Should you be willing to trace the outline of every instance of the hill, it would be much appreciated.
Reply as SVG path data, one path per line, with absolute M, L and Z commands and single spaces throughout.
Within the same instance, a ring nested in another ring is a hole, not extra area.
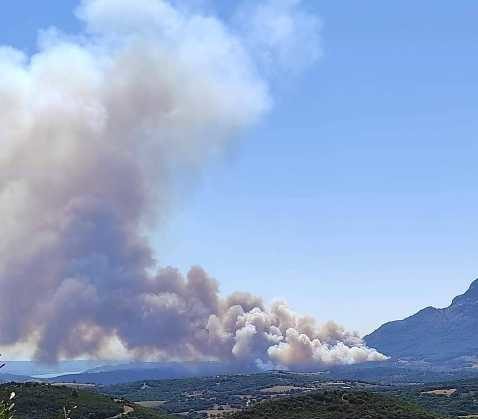
M 452 417 L 469 418 L 478 417 L 478 405 L 476 402 L 476 395 L 478 392 L 478 379 L 472 379 L 470 380 L 463 380 L 449 381 L 441 383 L 411 386 L 392 386 L 381 390 L 388 394 L 393 395 L 417 404 L 429 411 Z
M 117 417 L 124 412 L 128 412 L 127 419 L 164 419 L 168 417 L 159 412 L 144 408 L 125 401 L 116 401 L 112 398 L 92 391 L 81 390 L 64 386 L 57 386 L 37 383 L 11 384 L 0 385 L 0 400 L 7 400 L 11 392 L 15 392 L 15 419 L 52 419 L 63 418 L 63 408 L 72 409 L 70 419 L 105 419 Z
M 62 375 L 57 377 L 53 377 L 48 380 L 51 382 L 64 382 L 93 383 L 99 385 L 108 385 L 138 381 L 171 379 L 195 377 L 258 372 L 255 364 L 247 364 L 211 362 L 195 362 L 145 363 L 139 362 L 120 365 L 107 365 L 88 370 L 82 373 Z
M 263 403 L 269 400 L 307 394 L 314 392 L 349 391 L 383 393 L 387 395 L 399 396 L 428 409 L 438 406 L 438 401 L 443 408 L 437 413 L 447 413 L 460 412 L 461 417 L 470 414 L 478 414 L 478 404 L 474 404 L 474 393 L 478 394 L 478 376 L 474 374 L 475 379 L 461 380 L 462 372 L 433 371 L 428 368 L 405 368 L 395 364 L 385 365 L 378 363 L 376 365 L 345 367 L 324 373 L 297 373 L 282 371 L 275 371 L 263 373 L 168 380 L 133 382 L 100 387 L 100 391 L 112 397 L 126 399 L 151 407 L 159 406 L 170 414 L 179 414 L 188 418 L 204 418 L 208 412 L 228 412 L 245 409 L 249 406 Z M 451 397 L 434 399 L 435 393 L 422 394 L 424 391 L 452 388 L 458 389 Z M 468 383 L 467 387 L 458 383 Z
M 180 414 L 184 417 L 193 418 L 206 417 L 207 413 L 229 412 L 246 408 L 253 404 L 262 403 L 268 400 L 308 393 L 312 391 L 320 391 L 345 388 L 360 391 L 378 389 L 379 386 L 363 383 L 325 379 L 322 374 L 304 374 L 280 371 L 228 376 L 220 376 L 171 380 L 149 381 L 119 384 L 101 388 L 101 390 L 113 397 L 128 399 L 149 406 L 160 406 L 171 414 Z
M 463 363 L 457 366 L 451 365 L 447 363 L 434 364 L 422 362 L 409 362 L 388 360 L 390 361 L 373 363 L 334 367 L 329 370 L 323 376 L 330 379 L 356 381 L 361 381 L 384 385 L 396 385 L 441 382 L 464 379 L 474 379 L 478 378 L 478 368 L 463 368 Z
M 21 375 L 7 374 L 9 373 L 5 374 L 0 374 L 0 383 L 18 382 L 17 383 L 36 381 L 35 380 L 35 379 L 31 377 Z
M 331 391 L 315 393 L 294 397 L 266 402 L 257 405 L 248 410 L 230 415 L 231 419 L 262 419 L 266 418 L 283 419 L 323 419 L 361 419 L 365 418 L 372 419 L 438 419 L 438 415 L 430 413 L 415 405 L 396 398 L 391 398 L 386 396 L 364 392 Z
M 471 284 L 467 292 L 454 298 L 450 306 L 442 309 L 431 307 L 425 308 L 412 316 L 402 320 L 386 323 L 365 338 L 366 344 L 395 359 L 408 359 L 423 360 L 433 362 L 443 362 L 458 358 L 475 357 L 478 353 L 478 279 Z
M 137 402 L 152 402 L 161 403 L 162 407 L 171 413 L 184 414 L 192 410 L 197 411 L 205 411 L 212 410 L 216 407 L 223 409 L 240 409 L 247 406 L 247 402 L 257 402 L 269 399 L 272 395 L 267 389 L 274 389 L 273 396 L 278 396 L 282 394 L 286 394 L 290 391 L 304 391 L 316 388 L 322 384 L 321 376 L 296 374 L 285 372 L 267 372 L 259 374 L 251 374 L 167 380 L 154 380 L 120 384 L 104 387 L 100 390 L 114 397 L 123 398 Z M 284 391 L 278 392 L 278 387 Z

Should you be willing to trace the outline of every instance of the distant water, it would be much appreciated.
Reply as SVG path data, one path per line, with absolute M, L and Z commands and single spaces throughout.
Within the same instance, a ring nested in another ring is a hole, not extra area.
M 48 379 L 52 378 L 59 377 L 72 374 L 79 374 L 85 372 L 83 371 L 78 371 L 64 372 L 64 371 L 60 373 L 59 372 L 55 373 L 42 374 L 38 375 L 32 375 L 33 378 L 40 379 Z
M 106 361 L 79 360 L 67 361 L 62 361 L 56 364 L 44 364 L 31 361 L 13 361 L 5 360 L 6 365 L 1 372 L 3 374 L 8 374 L 33 377 L 40 379 L 45 379 L 67 374 L 75 374 L 84 372 L 93 368 L 97 368 L 110 362 Z

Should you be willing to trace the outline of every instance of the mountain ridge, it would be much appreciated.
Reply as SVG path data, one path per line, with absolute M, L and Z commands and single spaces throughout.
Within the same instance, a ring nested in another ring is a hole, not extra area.
M 427 307 L 404 319 L 386 323 L 364 338 L 365 342 L 379 351 L 395 359 L 407 359 L 431 361 L 441 361 L 464 357 L 473 357 L 478 356 L 478 279 L 473 281 L 466 292 L 453 298 L 451 304 L 444 308 Z

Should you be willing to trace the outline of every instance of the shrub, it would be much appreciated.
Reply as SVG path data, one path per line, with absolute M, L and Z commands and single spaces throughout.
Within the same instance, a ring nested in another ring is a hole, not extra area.
M 14 404 L 13 400 L 15 396 L 15 392 L 11 392 L 10 396 L 8 401 L 4 401 L 0 402 L 0 419 L 11 419 L 13 418 L 13 414 Z M 4 367 L 5 365 L 3 362 L 0 366 L 0 369 Z

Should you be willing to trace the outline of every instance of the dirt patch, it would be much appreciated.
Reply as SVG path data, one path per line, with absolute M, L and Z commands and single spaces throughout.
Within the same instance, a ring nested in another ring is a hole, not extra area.
M 93 384 L 85 384 L 77 383 L 61 382 L 59 383 L 54 383 L 51 385 L 62 387 L 62 386 L 71 388 L 83 390 L 88 389 L 95 389 L 97 385 Z
M 300 391 L 304 391 L 309 389 L 302 387 L 288 386 L 284 386 L 278 385 L 272 387 L 266 388 L 261 390 L 261 393 L 276 394 L 281 394 L 288 393 L 294 390 Z
M 127 415 L 134 412 L 134 408 L 130 406 L 125 405 L 124 408 L 124 410 L 123 415 Z
M 225 408 L 221 409 L 223 410 L 215 409 L 207 410 L 206 412 L 208 416 L 208 418 L 212 418 L 219 414 L 228 413 L 232 413 L 240 411 L 238 410 L 240 409 L 229 408 L 231 407 L 227 407 Z
M 456 393 L 457 389 L 453 389 L 439 389 L 423 392 L 420 394 L 427 394 L 440 396 L 444 396 L 449 397 L 455 393 Z
M 135 402 L 137 405 L 148 408 L 156 408 L 162 406 L 167 401 L 162 401 L 158 400 L 160 401 L 145 401 Z
M 123 412 L 115 416 L 106 419 L 119 419 L 124 417 L 134 412 L 134 408 L 130 406 L 126 405 L 124 405 L 123 408 Z

